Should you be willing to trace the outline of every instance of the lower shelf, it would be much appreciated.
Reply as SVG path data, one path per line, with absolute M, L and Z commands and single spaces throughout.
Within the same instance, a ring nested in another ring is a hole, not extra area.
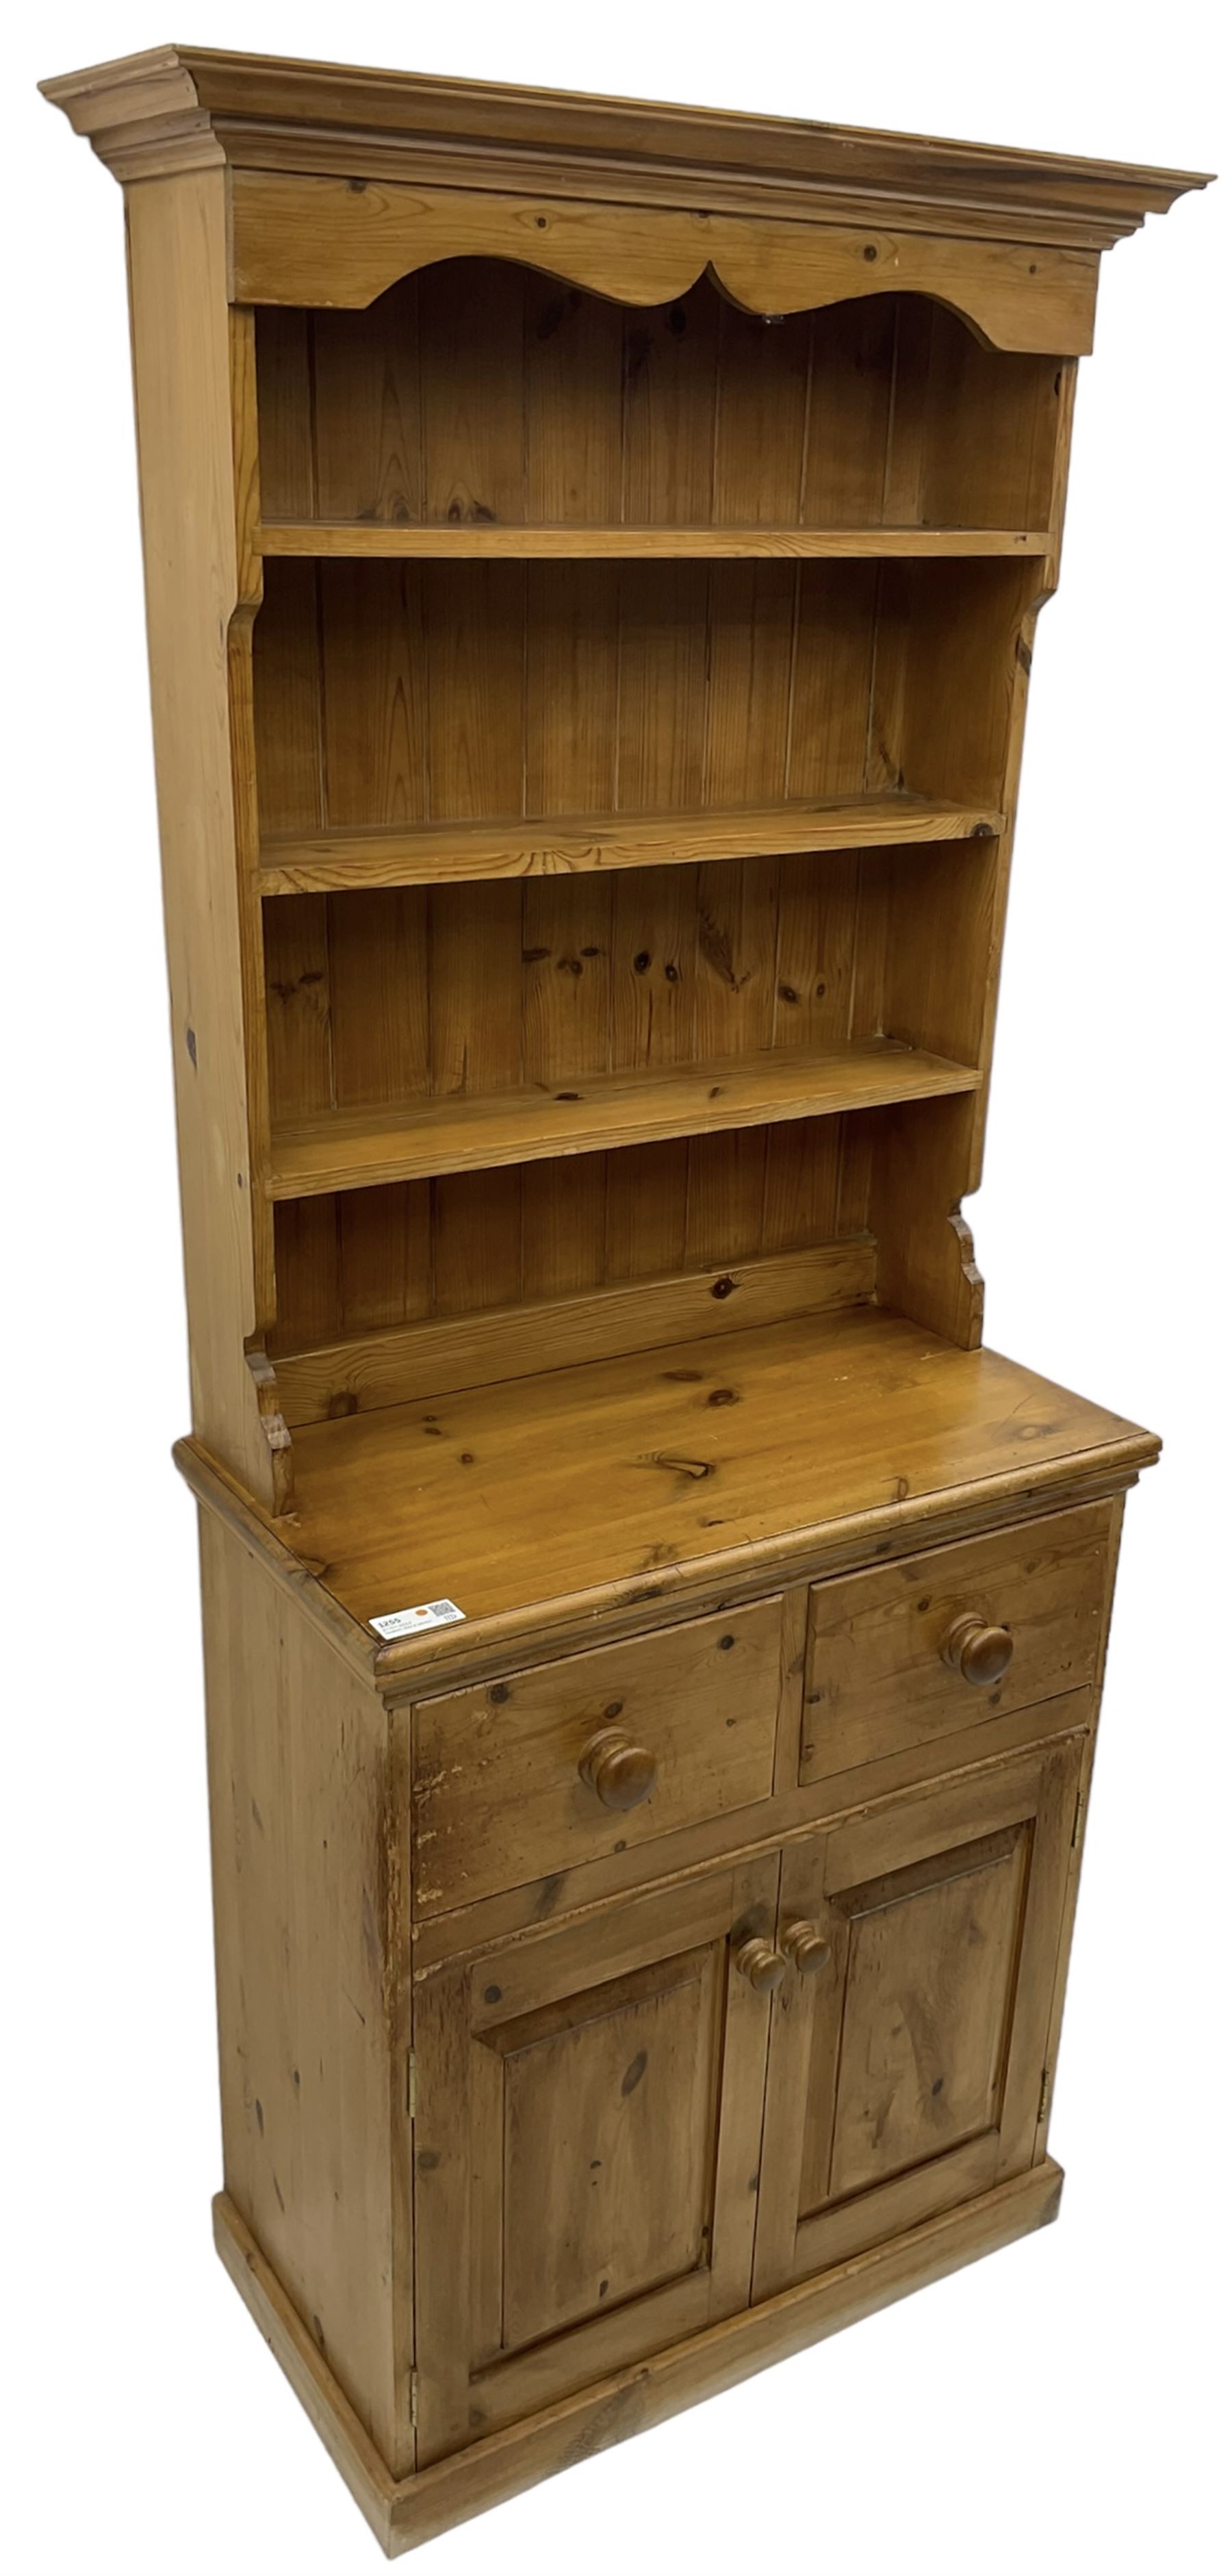
M 822 1052 L 799 1048 L 665 1068 L 592 1075 L 559 1090 L 529 1084 L 490 1094 L 452 1094 L 320 1115 L 274 1131 L 267 1193 L 281 1200 L 613 1148 L 695 1134 L 824 1115 L 976 1090 L 983 1080 L 980 1070 L 882 1037 Z
M 1022 2176 L 613 2376 L 410 2477 L 394 2479 L 231 2201 L 221 2194 L 214 2204 L 215 2239 L 221 2259 L 387 2555 L 398 2555 L 551 2476 L 800 2350 L 1055 2219 L 1064 2182 L 1061 2167 L 1048 2158 Z

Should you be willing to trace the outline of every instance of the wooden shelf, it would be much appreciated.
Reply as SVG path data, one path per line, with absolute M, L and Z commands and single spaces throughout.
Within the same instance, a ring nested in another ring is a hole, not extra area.
M 336 1112 L 287 1125 L 273 1134 L 267 1194 L 276 1201 L 615 1148 L 717 1130 L 817 1116 L 978 1089 L 980 1070 L 878 1038 L 827 1052 L 796 1050 L 587 1077 L 555 1091 L 525 1085 L 497 1093 L 423 1097 L 397 1105 Z
M 542 876 L 790 853 L 957 840 L 1001 834 L 1005 815 L 994 806 L 972 806 L 897 793 L 751 808 L 425 823 L 404 828 L 325 832 L 309 839 L 273 837 L 261 844 L 260 891 L 271 895 L 524 876 Z
M 534 526 L 483 522 L 425 525 L 385 522 L 296 520 L 267 522 L 257 531 L 257 550 L 266 557 L 355 558 L 363 557 L 529 559 L 590 558 L 759 558 L 837 559 L 1042 557 L 1053 551 L 1055 540 L 1047 530 L 893 526 L 824 529 L 762 526 Z

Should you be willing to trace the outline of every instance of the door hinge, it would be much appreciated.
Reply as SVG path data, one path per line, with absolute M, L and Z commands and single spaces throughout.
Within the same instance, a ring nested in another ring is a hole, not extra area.
M 417 2079 L 417 2065 L 415 2052 L 408 2049 L 407 2056 L 406 2104 L 408 2118 L 413 2121 L 416 2115 Z
M 1077 1792 L 1071 1841 L 1071 1848 L 1077 1848 L 1085 1801 L 1084 1792 L 1081 1786 Z
M 410 2420 L 413 2431 L 418 2429 L 418 2370 L 412 2369 L 410 2373 L 409 2393 L 410 2413 Z
M 1043 2121 L 1048 2105 L 1049 2096 L 1052 2077 L 1052 2070 L 1046 2066 L 1042 2074 L 1038 2109 L 1037 2114 L 1037 2126 Z

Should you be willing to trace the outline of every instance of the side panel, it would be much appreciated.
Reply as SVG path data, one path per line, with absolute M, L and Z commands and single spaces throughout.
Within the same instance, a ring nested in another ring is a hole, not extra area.
M 388 1718 L 381 1703 L 301 1617 L 292 1598 L 210 1512 L 200 1514 L 225 2186 L 352 2405 L 395 2474 L 411 2467 L 409 2127 L 406 2116 L 407 1903 L 404 1750 L 407 1717 Z
M 1049 459 L 1047 522 L 1053 542 L 1049 558 L 1023 570 L 1016 597 L 970 587 L 965 614 L 961 607 L 966 568 L 952 592 L 906 580 L 900 646 L 883 652 L 873 733 L 886 738 L 891 764 L 960 782 L 975 776 L 994 783 L 1006 828 L 973 863 L 982 881 L 972 884 L 969 871 L 951 870 L 946 878 L 897 876 L 892 964 L 885 990 L 885 1025 L 921 1045 L 935 1043 L 934 1031 L 964 1022 L 965 1058 L 990 1073 L 1029 684 L 1039 609 L 1056 589 L 1069 468 L 1077 363 L 1071 357 L 1055 373 L 1051 420 L 1042 426 L 1038 399 L 1029 402 L 1018 427 L 1032 439 L 1037 498 Z M 897 1109 L 883 1123 L 866 1216 L 879 1244 L 879 1298 L 967 1349 L 982 1341 L 984 1287 L 962 1201 L 980 1187 L 989 1091 L 987 1078 L 979 1093 L 932 1105 L 917 1115 Z M 978 443 L 980 423 L 964 407 L 950 437 L 941 411 L 918 449 L 921 469 L 943 493 L 946 456 L 962 456 Z
M 238 598 L 223 170 L 207 170 L 145 183 L 129 192 L 127 208 L 132 327 L 153 722 L 171 1004 L 194 1431 L 261 1502 L 273 1500 L 271 1457 L 244 1348 L 255 1327 L 254 1255 L 227 670 L 228 634 Z

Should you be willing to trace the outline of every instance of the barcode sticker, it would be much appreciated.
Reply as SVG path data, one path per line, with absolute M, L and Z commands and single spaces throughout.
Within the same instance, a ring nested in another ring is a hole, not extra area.
M 466 1614 L 447 1598 L 371 1618 L 368 1625 L 387 1641 L 465 1620 Z

